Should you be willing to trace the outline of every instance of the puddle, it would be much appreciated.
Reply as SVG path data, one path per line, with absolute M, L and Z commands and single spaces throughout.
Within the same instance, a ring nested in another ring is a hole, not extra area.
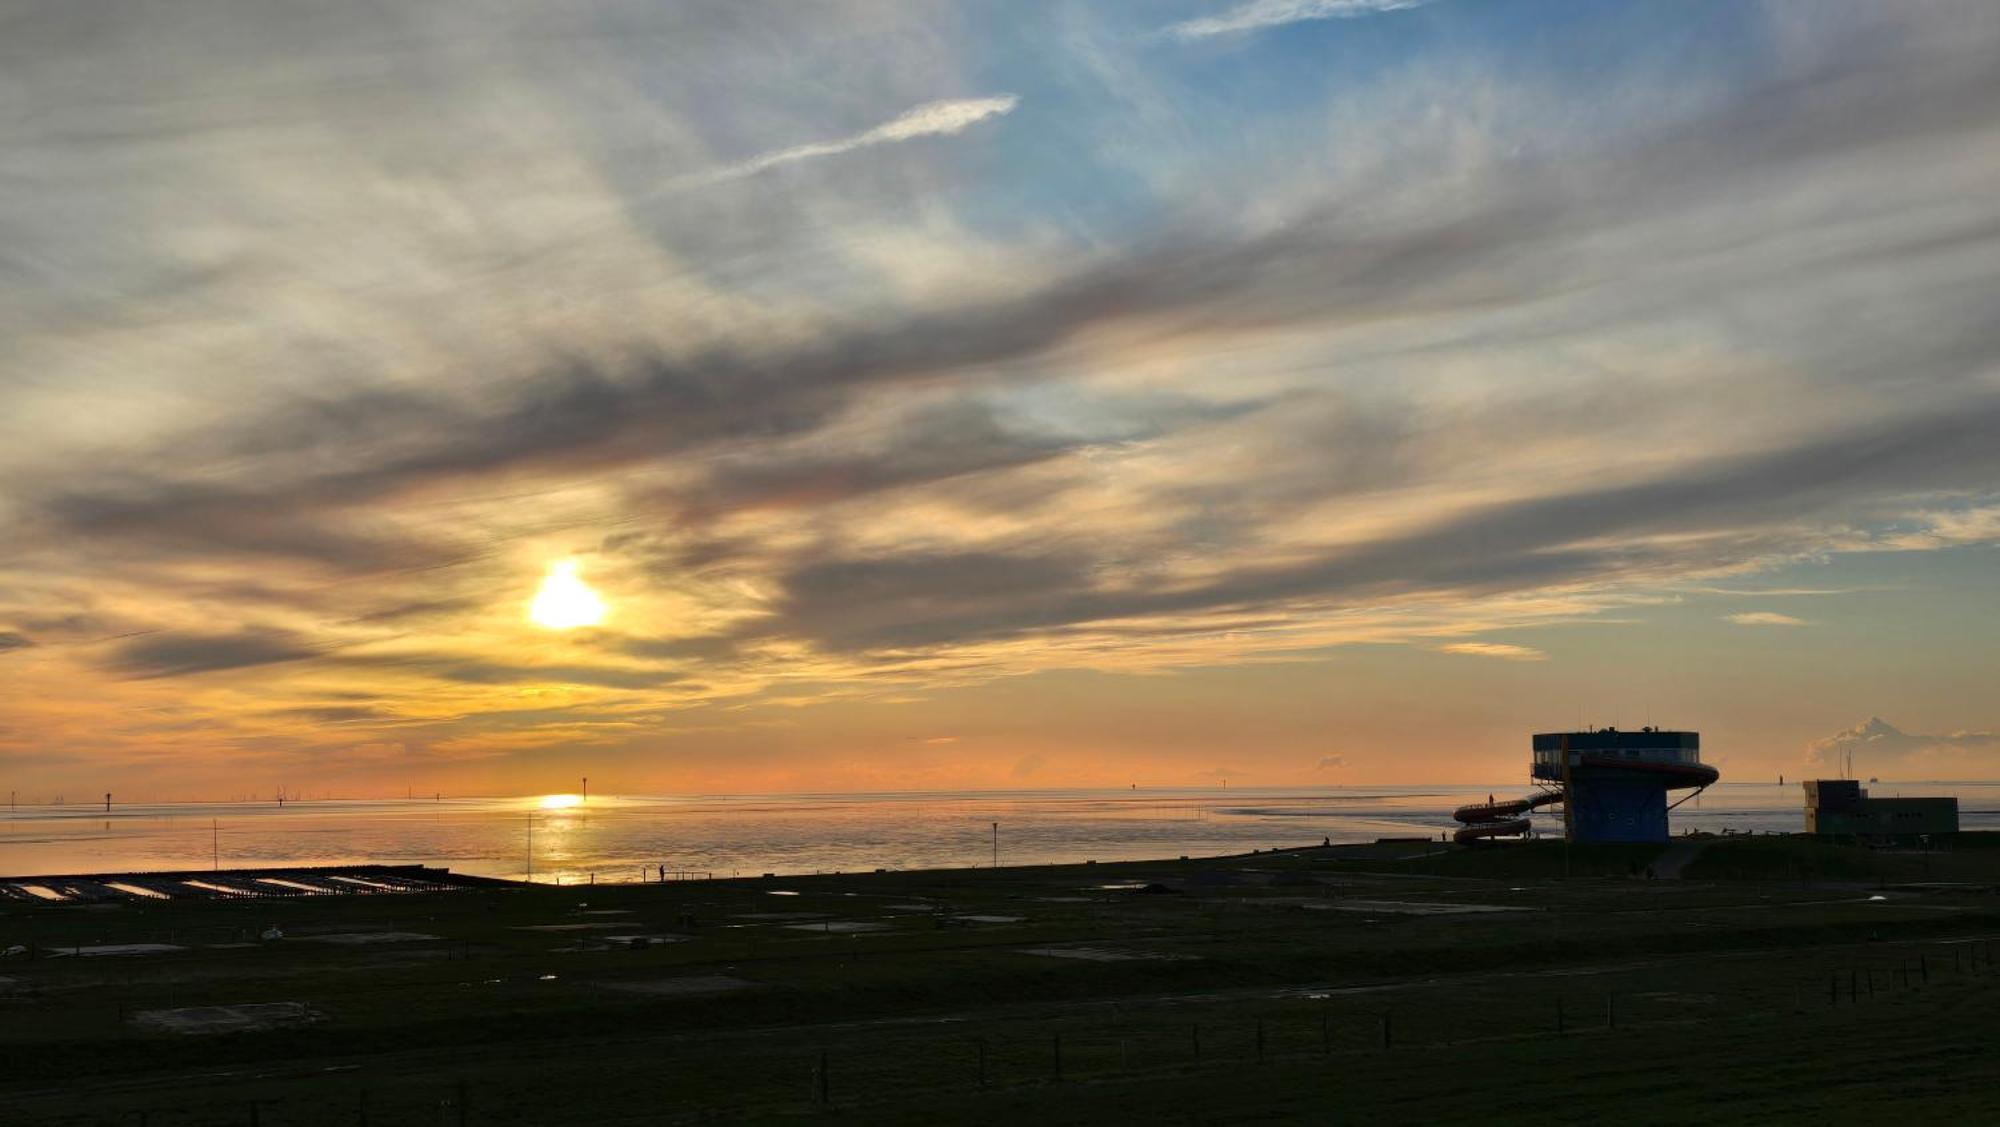
M 187 948 L 178 945 L 155 943 L 131 943 L 125 944 L 90 945 L 47 949 L 50 957 L 115 957 L 165 954 L 183 951 Z
M 330 890 L 322 887 L 284 878 L 266 877 L 253 878 L 253 882 L 300 892 L 309 895 L 324 895 L 331 894 Z
M 1045 957 L 1101 962 L 1144 961 L 1190 961 L 1190 956 L 1128 951 L 1109 948 L 1086 946 L 1051 946 L 1020 949 L 1020 953 Z
M 235 896 L 253 896 L 257 894 L 249 890 L 203 880 L 187 880 L 180 882 L 193 888 Z
M 334 875 L 327 878 L 330 880 L 353 885 L 365 887 L 381 891 L 401 891 L 396 885 L 355 877 L 339 875 Z
M 547 924 L 539 925 L 517 925 L 510 929 L 554 933 L 593 930 L 614 930 L 637 926 L 627 922 L 585 922 L 581 923 Z
M 1498 905 L 1350 900 L 1324 903 L 1307 903 L 1304 907 L 1325 910 L 1411 915 L 1443 915 L 1518 912 L 1531 910 L 1523 907 Z
M 814 932 L 849 933 L 878 932 L 892 929 L 890 924 L 871 921 L 851 921 L 829 920 L 818 923 L 802 923 L 783 925 L 789 929 Z
M 300 941 L 345 945 L 362 945 L 439 940 L 441 937 L 432 934 L 400 931 L 379 931 L 375 932 L 332 933 L 328 934 L 293 936 Z
M 114 881 L 106 881 L 104 886 L 132 895 L 144 898 L 161 899 L 169 899 L 168 894 L 157 890 L 129 883 Z
M 310 1023 L 319 1019 L 320 1015 L 303 1004 L 294 1002 L 187 1007 L 141 1011 L 132 1017 L 133 1025 L 182 1034 L 209 1034 L 243 1032 Z
M 754 983 L 731 976 L 718 974 L 685 976 L 651 980 L 600 983 L 604 988 L 624 992 L 660 996 L 698 996 L 724 993 L 751 987 Z

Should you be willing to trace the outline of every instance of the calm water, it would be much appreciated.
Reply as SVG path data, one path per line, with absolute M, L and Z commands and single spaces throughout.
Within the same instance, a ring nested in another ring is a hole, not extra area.
M 990 865 L 996 821 L 1001 864 L 1128 860 L 1247 852 L 1251 849 L 1435 834 L 1454 827 L 1448 812 L 1464 802 L 1527 793 L 1517 784 L 1490 786 L 1192 790 L 983 792 L 761 797 L 591 797 L 588 804 L 548 808 L 534 798 L 315 802 L 187 804 L 115 807 L 110 815 L 82 806 L 20 808 L 0 822 L 0 875 L 26 875 L 234 867 L 376 862 L 438 864 L 462 872 L 519 879 L 527 871 L 531 826 L 535 878 L 631 880 L 655 866 L 718 875 Z M 1674 830 L 1797 831 L 1804 825 L 1799 786 L 1724 783 L 1674 811 Z M 1956 794 L 1966 829 L 2000 829 L 2000 783 L 1900 783 L 1871 787 L 1875 795 Z M 1559 833 L 1560 817 L 1537 819 Z

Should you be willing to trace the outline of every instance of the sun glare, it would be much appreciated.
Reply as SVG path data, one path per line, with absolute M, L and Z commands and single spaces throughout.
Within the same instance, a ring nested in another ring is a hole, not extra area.
M 581 798 L 575 794 L 550 794 L 541 797 L 539 805 L 542 809 L 547 810 L 563 809 L 578 806 L 581 802 Z
M 529 617 L 536 624 L 546 628 L 558 630 L 597 625 L 603 621 L 606 611 L 604 602 L 577 574 L 575 561 L 565 560 L 552 565 L 529 608 Z

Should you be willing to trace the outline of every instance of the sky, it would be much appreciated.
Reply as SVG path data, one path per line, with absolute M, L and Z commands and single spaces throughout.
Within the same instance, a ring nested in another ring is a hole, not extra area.
M 1176 0 L 1147 3 L 438 2 L 372 5 L 190 0 L 175 4 L 17 2 L 0 11 L 0 777 L 22 795 L 497 794 L 592 788 L 637 793 L 1525 781 L 1530 732 L 1603 724 L 1693 727 L 1727 780 L 1797 778 L 1852 750 L 1864 776 L 1990 779 L 2000 743 L 2000 7 L 1985 3 Z M 551 630 L 528 613 L 551 571 L 602 599 L 600 623 Z

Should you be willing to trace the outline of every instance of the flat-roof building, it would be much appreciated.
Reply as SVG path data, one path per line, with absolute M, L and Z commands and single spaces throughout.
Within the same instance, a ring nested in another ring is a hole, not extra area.
M 1959 829 L 1958 802 L 1955 797 L 1871 798 L 1857 779 L 1834 779 L 1804 781 L 1806 797 L 1806 831 L 1818 835 L 1886 839 L 1916 837 L 1954 833 Z

